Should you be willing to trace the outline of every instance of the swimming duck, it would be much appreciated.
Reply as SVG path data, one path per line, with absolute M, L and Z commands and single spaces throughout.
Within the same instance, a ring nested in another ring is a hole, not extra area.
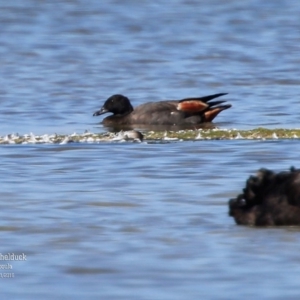
M 276 173 L 267 169 L 260 169 L 257 174 L 257 176 L 250 176 L 246 182 L 246 186 L 243 190 L 243 193 L 234 198 L 229 201 L 229 215 L 233 217 L 238 225 L 263 226 L 283 226 L 300 225 L 300 170 L 292 167 L 289 172 L 282 172 Z
M 118 94 L 112 96 L 107 99 L 101 109 L 95 112 L 93 116 L 101 115 L 109 112 L 114 114 L 103 119 L 102 123 L 106 126 L 135 125 L 171 125 L 180 126 L 195 125 L 207 122 L 211 122 L 220 112 L 231 107 L 231 104 L 219 105 L 227 101 L 210 101 L 213 99 L 227 94 L 225 93 L 211 95 L 202 97 L 188 98 L 180 100 L 171 100 L 155 102 L 151 102 L 140 105 L 135 108 L 131 105 L 130 100 L 125 96 Z

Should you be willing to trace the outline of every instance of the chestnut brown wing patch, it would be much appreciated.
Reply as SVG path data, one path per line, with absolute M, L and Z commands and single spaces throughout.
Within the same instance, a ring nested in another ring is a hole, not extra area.
M 231 107 L 231 106 L 229 103 L 228 105 L 216 106 L 218 107 L 211 108 L 204 112 L 204 116 L 203 121 L 206 122 L 212 122 L 213 119 L 222 111 Z
M 190 113 L 194 113 L 201 112 L 208 108 L 209 106 L 209 105 L 203 102 L 198 100 L 194 100 L 190 99 L 191 100 L 187 100 L 179 102 L 177 106 L 177 110 L 178 110 Z

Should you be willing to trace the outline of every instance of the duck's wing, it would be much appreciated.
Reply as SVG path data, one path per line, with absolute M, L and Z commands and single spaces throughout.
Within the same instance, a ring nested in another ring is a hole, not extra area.
M 188 101 L 192 100 L 201 101 L 205 103 L 206 103 L 211 100 L 224 95 L 226 95 L 229 93 L 219 93 L 217 94 L 216 94 L 200 97 L 185 98 L 179 101 L 180 102 Z
M 218 101 L 208 102 L 211 100 L 216 98 L 228 94 L 226 93 L 220 93 L 216 94 L 202 97 L 198 97 L 186 98 L 178 101 L 177 109 L 188 113 L 197 113 L 207 111 L 211 108 L 223 103 L 227 101 Z M 206 115 L 207 122 L 209 122 L 214 118 L 215 118 L 217 114 L 223 110 L 228 108 L 232 106 L 226 105 L 226 107 L 224 106 L 220 106 L 216 109 L 210 113 Z

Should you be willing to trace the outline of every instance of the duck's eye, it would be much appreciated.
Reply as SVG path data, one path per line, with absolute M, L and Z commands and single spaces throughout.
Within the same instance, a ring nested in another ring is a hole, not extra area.
M 238 203 L 240 208 L 241 207 L 242 207 L 246 205 L 246 200 L 243 198 L 238 200 L 240 201 Z

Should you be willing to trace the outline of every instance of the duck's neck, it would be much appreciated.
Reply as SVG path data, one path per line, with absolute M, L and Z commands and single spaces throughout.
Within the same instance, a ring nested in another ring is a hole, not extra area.
M 127 107 L 126 110 L 125 110 L 120 114 L 115 114 L 121 116 L 125 116 L 129 114 L 134 110 L 131 104 L 129 104 L 131 105 Z

